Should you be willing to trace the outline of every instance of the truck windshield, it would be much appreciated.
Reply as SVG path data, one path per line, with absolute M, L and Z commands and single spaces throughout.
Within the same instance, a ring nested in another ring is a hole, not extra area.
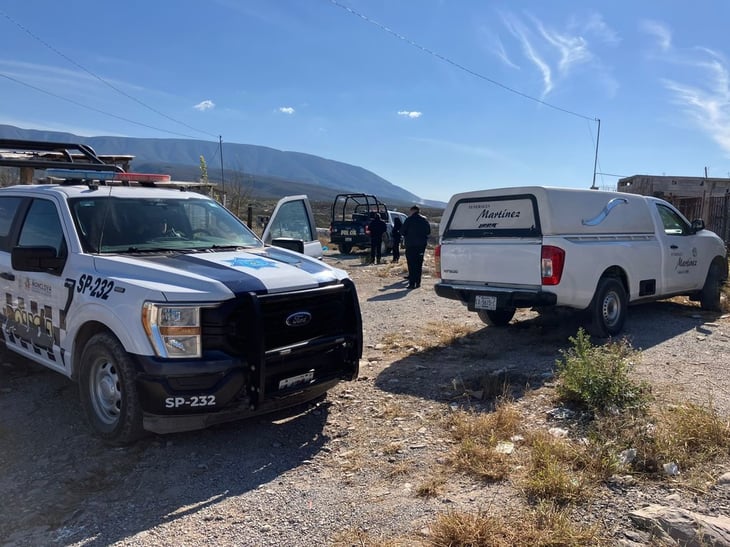
M 244 223 L 215 201 L 206 199 L 124 198 L 113 196 L 101 196 L 68 200 L 74 222 L 85 252 L 104 253 L 159 251 L 202 250 L 224 247 L 260 247 L 264 244 Z

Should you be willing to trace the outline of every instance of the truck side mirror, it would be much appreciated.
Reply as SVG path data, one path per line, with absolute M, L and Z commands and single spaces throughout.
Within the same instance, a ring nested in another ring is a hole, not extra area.
M 304 241 L 300 239 L 288 238 L 273 238 L 271 244 L 271 245 L 295 251 L 299 253 L 304 254 Z
M 705 229 L 705 224 L 703 219 L 696 219 L 692 221 L 691 226 L 694 233 L 698 232 Z
M 11 265 L 14 270 L 33 272 L 44 272 L 57 274 L 61 272 L 65 263 L 65 258 L 58 256 L 55 248 L 48 246 L 33 246 L 29 247 L 14 247 L 11 251 Z

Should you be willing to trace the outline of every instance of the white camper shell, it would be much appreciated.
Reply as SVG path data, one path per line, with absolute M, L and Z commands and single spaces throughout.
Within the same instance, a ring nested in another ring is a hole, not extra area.
M 437 266 L 441 279 L 435 288 L 438 295 L 460 300 L 489 324 L 505 325 L 513 318 L 516 308 L 558 306 L 591 311 L 592 332 L 603 336 L 617 334 L 623 326 L 627 304 L 679 295 L 688 295 L 708 309 L 719 309 L 720 287 L 727 277 L 726 247 L 717 235 L 705 229 L 701 220 L 691 223 L 670 204 L 660 199 L 624 193 L 545 187 L 515 187 L 457 194 L 449 201 L 439 228 L 440 245 L 437 249 Z

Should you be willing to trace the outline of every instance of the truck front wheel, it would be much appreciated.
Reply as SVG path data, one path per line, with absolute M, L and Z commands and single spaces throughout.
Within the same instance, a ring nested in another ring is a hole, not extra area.
M 125 444 L 135 441 L 143 435 L 142 418 L 143 414 L 135 382 L 136 374 L 133 362 L 120 343 L 112 334 L 103 332 L 92 336 L 84 348 L 81 356 L 80 371 L 80 399 L 88 420 L 93 428 L 102 439 L 114 444 Z
M 626 318 L 627 304 L 627 296 L 623 285 L 620 280 L 614 277 L 604 277 L 599 281 L 598 286 L 589 310 L 591 318 L 589 330 L 591 334 L 600 337 L 616 336 L 622 329 Z
M 700 293 L 700 305 L 703 310 L 714 311 L 721 311 L 721 294 L 722 282 L 720 268 L 717 264 L 712 264 L 709 269 L 704 285 Z
M 477 312 L 481 321 L 487 325 L 497 327 L 502 327 L 507 326 L 515 314 L 517 308 L 511 307 L 507 308 L 499 308 L 495 310 L 480 310 Z

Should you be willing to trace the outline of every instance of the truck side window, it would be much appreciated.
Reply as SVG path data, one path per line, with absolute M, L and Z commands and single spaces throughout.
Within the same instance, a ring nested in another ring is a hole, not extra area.
M 9 241 L 10 231 L 19 206 L 22 200 L 20 197 L 2 197 L 0 200 L 0 251 L 10 252 L 11 242 Z
M 56 251 L 58 257 L 63 257 L 66 253 L 66 245 L 58 213 L 53 203 L 48 200 L 35 199 L 32 203 L 27 214 L 21 230 L 18 244 L 23 247 L 28 246 L 46 246 L 53 247 Z
M 665 206 L 658 204 L 657 207 L 663 224 L 664 230 L 667 235 L 686 235 L 688 227 L 681 217 L 680 217 L 672 210 Z
M 279 211 L 269 229 L 273 238 L 285 237 L 288 238 L 300 239 L 304 241 L 311 241 L 316 239 L 312 233 L 304 203 L 301 201 L 292 201 L 282 205 Z

